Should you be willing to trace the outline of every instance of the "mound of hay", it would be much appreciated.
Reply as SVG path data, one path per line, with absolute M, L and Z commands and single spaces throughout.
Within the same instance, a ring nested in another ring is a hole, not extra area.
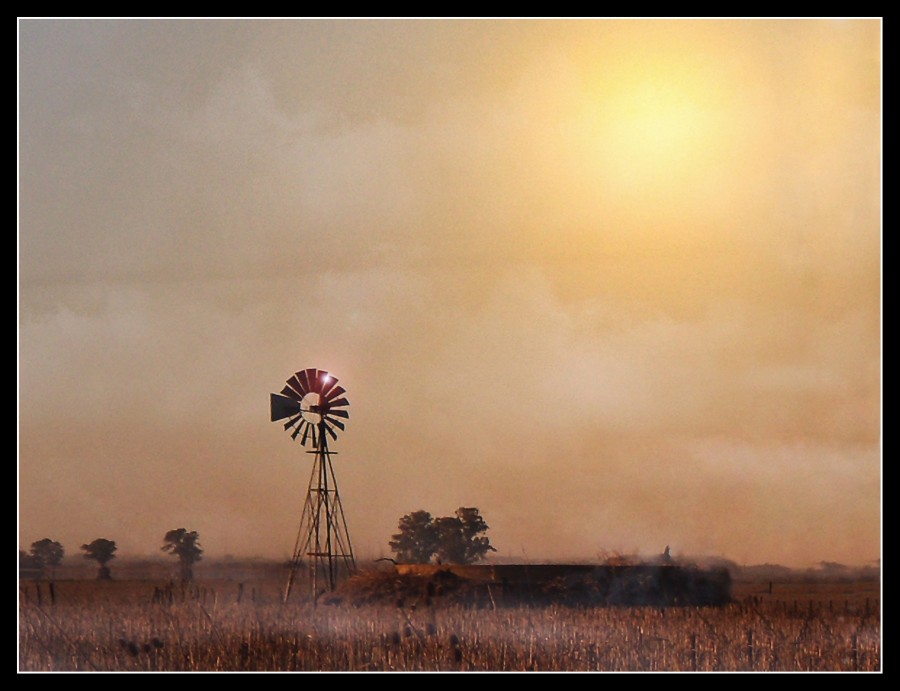
M 348 604 L 355 606 L 374 604 L 394 604 L 401 606 L 414 607 L 418 604 L 428 605 L 437 604 L 456 604 L 479 605 L 490 602 L 490 596 L 487 591 L 488 585 L 484 583 L 478 583 L 456 575 L 448 570 L 440 570 L 435 573 L 427 576 L 381 571 L 362 572 L 341 583 L 335 591 L 325 600 L 325 604 Z

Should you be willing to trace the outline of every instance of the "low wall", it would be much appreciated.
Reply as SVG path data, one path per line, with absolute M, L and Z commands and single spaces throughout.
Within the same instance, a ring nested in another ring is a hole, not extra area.
M 499 593 L 560 602 L 621 605 L 721 605 L 731 601 L 731 576 L 724 568 L 705 569 L 671 564 L 600 565 L 574 564 L 428 565 L 397 564 L 397 574 L 427 579 L 431 579 L 444 573 L 475 583 L 486 583 L 497 586 Z

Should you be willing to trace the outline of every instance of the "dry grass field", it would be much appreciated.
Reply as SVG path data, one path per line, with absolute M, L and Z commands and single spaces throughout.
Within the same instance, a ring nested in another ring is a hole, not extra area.
M 184 588 L 161 581 L 58 581 L 53 585 L 22 581 L 19 590 L 19 671 L 549 671 L 881 671 L 880 584 L 876 581 L 772 583 L 735 583 L 733 604 L 722 607 L 619 607 L 585 608 L 481 602 L 477 607 L 443 603 L 436 598 L 360 606 L 313 604 L 299 599 L 284 606 L 280 603 L 281 583 L 274 579 L 246 583 L 208 578 Z

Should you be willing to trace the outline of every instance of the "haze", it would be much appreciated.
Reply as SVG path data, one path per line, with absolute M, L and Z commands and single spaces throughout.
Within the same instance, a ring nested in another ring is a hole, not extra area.
M 881 553 L 881 30 L 880 20 L 25 20 L 19 28 L 18 415 L 19 547 L 49 536 L 77 555 L 79 545 L 101 536 L 117 541 L 121 555 L 158 553 L 165 531 L 179 526 L 198 531 L 208 556 L 290 556 L 309 474 L 310 458 L 269 416 L 268 399 L 295 370 L 316 366 L 337 375 L 351 400 L 349 425 L 332 448 L 354 550 L 364 558 L 386 555 L 400 515 L 423 508 L 440 517 L 463 505 L 480 508 L 500 557 L 518 559 L 594 558 L 609 551 L 723 556 L 742 562 L 871 564 Z

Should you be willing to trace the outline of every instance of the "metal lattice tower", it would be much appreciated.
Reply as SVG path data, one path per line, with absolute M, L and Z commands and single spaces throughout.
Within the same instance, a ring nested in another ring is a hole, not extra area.
M 343 395 L 346 390 L 336 384 L 338 380 L 327 372 L 313 368 L 299 371 L 290 378 L 280 394 L 271 394 L 270 401 L 272 422 L 286 419 L 284 430 L 291 430 L 291 439 L 299 438 L 303 447 L 310 441 L 314 449 L 306 452 L 315 456 L 284 594 L 284 602 L 288 600 L 298 571 L 305 562 L 308 568 L 312 598 L 316 600 L 322 592 L 334 590 L 339 580 L 355 572 L 356 567 L 331 456 L 337 454 L 328 449 L 328 436 L 337 440 L 336 428 L 344 431 L 349 414 L 345 409 L 350 403 Z

